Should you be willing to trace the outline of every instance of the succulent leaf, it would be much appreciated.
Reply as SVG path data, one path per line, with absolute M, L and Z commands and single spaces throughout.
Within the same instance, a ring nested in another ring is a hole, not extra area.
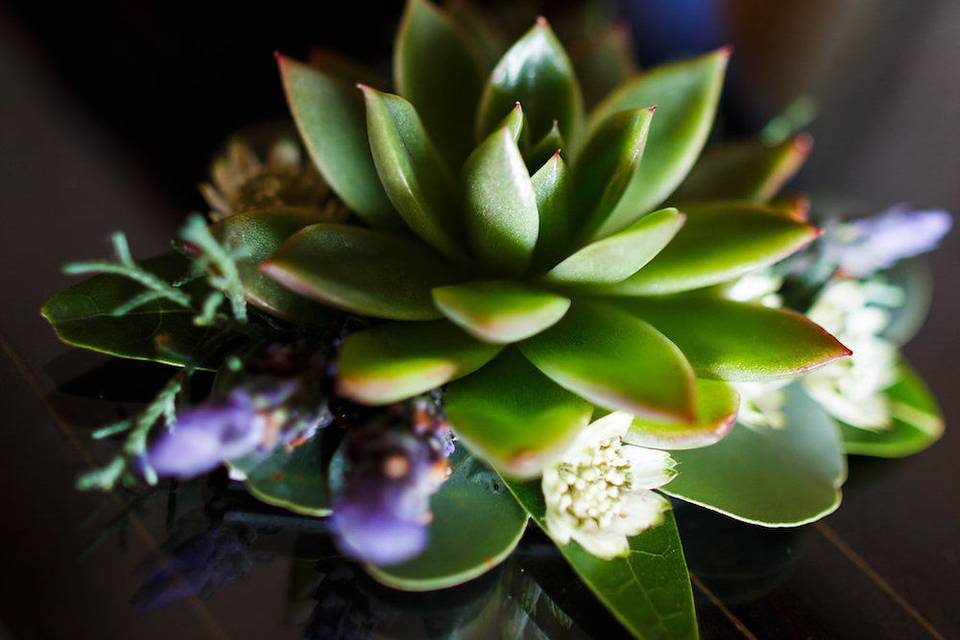
M 527 163 L 528 168 L 534 171 L 541 167 L 557 152 L 565 149 L 566 145 L 560 132 L 558 124 L 555 120 L 551 128 L 532 148 L 525 158 Z
M 477 119 L 476 131 L 478 140 L 484 139 L 519 100 L 523 105 L 531 128 L 532 139 L 538 140 L 549 131 L 554 120 L 558 122 L 561 133 L 567 139 L 573 139 L 577 134 L 583 115 L 582 97 L 571 62 L 545 19 L 540 18 L 534 26 L 507 51 L 493 70 L 482 94 Z
M 518 101 L 515 106 L 500 123 L 496 130 L 506 128 L 510 131 L 515 142 L 522 151 L 527 146 L 528 128 L 521 104 Z
M 243 247 L 246 251 L 246 256 L 236 262 L 247 300 L 256 307 L 285 320 L 311 325 L 321 324 L 330 320 L 332 311 L 291 291 L 259 271 L 259 263 L 271 257 L 286 239 L 303 228 L 318 222 L 316 212 L 293 209 L 277 208 L 240 213 L 225 218 L 210 230 L 217 239 L 232 247 Z
M 456 28 L 447 15 L 427 0 L 408 0 L 396 40 L 394 56 L 394 78 L 397 92 L 413 104 L 441 154 L 452 168 L 457 169 L 472 149 L 472 139 L 464 133 L 471 131 L 484 78 L 460 30 Z
M 464 189 L 466 226 L 471 247 L 476 258 L 492 273 L 520 274 L 529 267 L 539 232 L 539 218 L 535 193 L 524 162 L 510 129 L 502 128 L 493 133 L 470 156 L 464 166 Z
M 400 228 L 402 223 L 381 185 L 367 139 L 367 127 L 363 104 L 354 89 L 335 77 L 278 54 L 277 59 L 288 103 L 304 144 L 320 172 L 339 197 L 369 225 L 381 228 Z
M 770 145 L 758 140 L 727 144 L 707 151 L 699 160 L 685 180 L 670 199 L 675 202 L 735 199 L 761 203 L 768 203 L 781 188 L 800 168 L 806 159 L 812 147 L 812 139 L 806 135 L 798 135 L 776 145 Z
M 602 289 L 605 294 L 619 296 L 667 294 L 705 287 L 731 280 L 753 270 L 773 264 L 793 253 L 820 235 L 816 228 L 789 218 L 779 211 L 749 204 L 729 203 L 685 207 L 686 223 L 669 245 L 641 270 L 626 280 Z
M 601 240 L 591 243 L 575 252 L 548 272 L 545 277 L 547 282 L 574 284 L 607 284 L 619 282 L 634 274 L 656 256 L 672 239 L 684 224 L 685 216 L 672 207 L 648 214 L 625 229 Z
M 449 18 L 462 34 L 468 46 L 481 68 L 488 72 L 494 67 L 510 45 L 508 39 L 497 26 L 493 24 L 473 3 L 465 0 L 454 0 L 445 4 Z
M 434 147 L 413 105 L 400 96 L 384 93 L 362 86 L 366 104 L 369 141 L 378 175 L 390 200 L 409 227 L 440 252 L 454 260 L 462 258 L 461 235 L 456 214 L 456 195 L 455 184 L 445 164 Z
M 727 435 L 735 423 L 740 403 L 740 396 L 733 387 L 720 380 L 696 379 L 696 421 L 690 424 L 680 422 L 660 423 L 637 417 L 632 423 L 630 430 L 624 438 L 625 442 L 645 447 L 672 450 L 690 449 L 708 446 L 717 442 Z
M 572 167 L 577 188 L 575 196 L 574 212 L 583 217 L 580 221 L 582 237 L 590 238 L 599 230 L 620 229 L 624 226 L 617 223 L 607 224 L 612 214 L 619 209 L 623 199 L 629 195 L 627 191 L 640 167 L 655 107 L 619 111 L 604 121 L 590 136 L 584 148 L 577 156 Z M 636 219 L 644 210 L 627 207 Z
M 539 231 L 534 261 L 537 266 L 548 266 L 561 257 L 569 241 L 570 231 L 571 205 L 573 185 L 570 172 L 560 153 L 556 151 L 532 177 L 531 181 L 535 194 L 539 220 Z
M 570 56 L 580 82 L 586 105 L 590 107 L 597 103 L 617 87 L 629 80 L 638 71 L 634 59 L 633 45 L 628 27 L 621 25 L 613 25 L 604 30 L 581 38 L 571 46 Z
M 591 303 L 577 302 L 557 324 L 520 344 L 521 351 L 535 366 L 561 386 L 606 409 L 622 410 L 654 420 L 692 422 L 695 418 L 693 370 L 681 351 L 665 336 L 648 323 L 618 309 Z
M 272 279 L 301 295 L 350 312 L 378 318 L 401 320 L 426 320 L 441 317 L 432 302 L 431 289 L 458 280 L 458 270 L 429 248 L 412 238 L 337 224 L 315 224 L 300 231 L 288 239 L 273 257 L 261 265 L 261 270 Z
M 729 49 L 722 49 L 687 61 L 664 65 L 643 74 L 611 93 L 590 114 L 587 130 L 593 132 L 611 115 L 623 110 L 657 106 L 657 117 L 650 130 L 648 144 L 641 167 L 634 177 L 621 203 L 598 232 L 600 236 L 619 230 L 666 199 L 683 180 L 694 164 L 707 138 L 716 110 L 729 53 Z
M 565 314 L 570 305 L 570 299 L 553 293 L 535 289 L 520 283 L 505 281 L 476 281 L 458 285 L 442 287 L 433 290 L 434 301 L 439 310 L 450 320 L 478 339 L 492 343 L 507 343 L 519 341 L 536 334 L 554 324 Z
M 535 476 L 552 458 L 561 453 L 589 422 L 593 409 L 589 403 L 554 383 L 513 349 L 508 349 L 487 366 L 475 373 L 451 384 L 446 391 L 445 409 L 454 431 L 474 451 L 480 454 L 500 471 L 515 477 Z
M 704 294 L 622 299 L 618 306 L 649 322 L 679 346 L 699 375 L 737 381 L 754 381 L 781 378 L 803 373 L 850 354 L 849 350 L 823 329 L 802 315 L 792 311 L 727 300 Z
M 359 100 L 355 94 L 355 84 L 360 83 L 384 90 L 389 90 L 391 83 L 390 79 L 378 68 L 371 67 L 343 55 L 336 51 L 321 49 L 312 49 L 308 55 L 307 63 L 309 67 L 341 80 L 347 84 L 355 99 Z
M 428 391 L 477 370 L 496 356 L 501 348 L 474 340 L 455 326 L 447 322 L 430 322 L 426 323 L 387 323 L 350 335 L 344 343 L 339 360 L 337 386 L 338 394 L 364 404 L 381 405 L 403 400 Z

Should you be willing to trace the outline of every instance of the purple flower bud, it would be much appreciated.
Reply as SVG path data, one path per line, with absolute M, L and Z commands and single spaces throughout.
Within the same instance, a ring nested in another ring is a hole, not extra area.
M 879 214 L 849 223 L 836 225 L 826 231 L 823 248 L 824 256 L 834 262 L 843 270 L 858 278 L 866 277 L 879 270 L 890 267 L 899 260 L 915 256 L 933 250 L 952 225 L 952 218 L 947 212 L 939 210 L 912 210 L 906 205 L 897 205 Z
M 151 468 L 160 476 L 174 476 L 184 479 L 194 477 L 210 471 L 218 466 L 222 461 L 240 457 L 254 450 L 263 439 L 265 426 L 247 396 L 235 392 L 224 402 L 203 405 L 181 412 L 173 425 L 162 433 L 150 446 L 141 464 Z

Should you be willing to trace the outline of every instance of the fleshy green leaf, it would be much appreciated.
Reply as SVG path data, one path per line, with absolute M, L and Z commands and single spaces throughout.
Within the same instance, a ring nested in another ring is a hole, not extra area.
M 474 371 L 493 359 L 499 351 L 499 347 L 476 341 L 450 323 L 444 321 L 425 323 L 387 323 L 350 335 L 343 345 L 338 362 L 337 390 L 341 395 L 364 404 L 377 405 L 399 401 L 431 390 Z
M 538 140 L 549 131 L 554 120 L 558 121 L 560 130 L 566 139 L 572 139 L 576 134 L 583 116 L 582 97 L 570 60 L 545 19 L 540 18 L 534 27 L 515 43 L 504 55 L 493 71 L 482 94 L 477 121 L 477 140 L 485 138 L 518 101 L 522 103 L 531 127 L 531 139 Z
M 571 215 L 572 185 L 570 172 L 558 151 L 532 176 L 531 181 L 534 190 L 539 219 L 539 233 L 533 262 L 538 266 L 548 266 L 562 255 L 566 247 L 571 231 L 570 219 Z
M 427 0 L 408 0 L 396 40 L 394 56 L 394 77 L 398 92 L 413 104 L 436 145 L 451 167 L 458 168 L 472 149 L 472 139 L 468 134 L 474 122 L 476 106 L 483 86 L 483 78 L 474 58 L 460 32 L 445 14 Z
M 518 101 L 515 106 L 500 123 L 496 130 L 505 128 L 509 130 L 513 138 L 519 149 L 523 150 L 527 144 L 526 140 L 528 137 L 528 128 L 526 125 L 526 119 L 521 105 Z
M 449 319 L 480 340 L 492 343 L 507 343 L 519 341 L 536 334 L 557 322 L 566 312 L 570 305 L 570 300 L 557 294 L 535 289 L 519 283 L 504 281 L 477 281 L 433 289 L 433 298 L 438 309 Z
M 550 130 L 537 142 L 526 156 L 526 161 L 528 168 L 532 171 L 536 171 L 549 161 L 553 155 L 560 151 L 565 149 L 566 145 L 560 133 L 559 126 L 555 120 Z
M 620 207 L 621 201 L 628 195 L 627 190 L 639 169 L 655 108 L 650 106 L 644 108 L 620 111 L 607 118 L 590 136 L 584 149 L 577 156 L 572 167 L 577 187 L 574 209 L 578 216 L 583 216 L 578 222 L 580 231 L 585 238 L 602 237 L 625 226 L 645 211 L 631 207 Z M 616 210 L 629 211 L 630 219 L 623 221 L 610 218 Z
M 750 271 L 773 264 L 797 251 L 817 237 L 819 232 L 816 228 L 789 218 L 781 213 L 755 205 L 732 203 L 685 207 L 686 223 L 669 245 L 641 270 L 626 280 L 602 289 L 603 294 L 628 296 L 667 294 L 709 286 L 734 279 Z
M 533 364 L 561 386 L 602 407 L 609 409 L 620 409 L 655 420 L 679 420 L 691 422 L 695 419 L 693 371 L 681 351 L 668 339 L 649 324 L 618 309 L 597 304 L 575 303 L 561 321 L 549 329 L 521 343 L 520 348 Z
M 433 517 L 429 526 L 429 542 L 421 554 L 404 563 L 383 567 L 367 565 L 366 569 L 374 579 L 390 587 L 407 591 L 429 591 L 447 588 L 469 581 L 492 569 L 509 556 L 518 543 L 526 527 L 527 515 L 500 480 L 497 475 L 458 447 L 451 459 L 452 475 L 431 498 L 430 504 Z M 472 531 L 484 534 L 472 537 L 469 544 L 465 544 L 464 533 Z
M 477 372 L 450 385 L 446 391 L 445 410 L 455 432 L 472 450 L 500 470 L 512 476 L 529 477 L 538 473 L 546 463 L 561 453 L 589 422 L 592 411 L 590 404 L 553 383 L 514 350 L 508 350 Z
M 618 305 L 649 322 L 678 346 L 699 375 L 727 380 L 754 381 L 787 377 L 803 373 L 850 354 L 849 350 L 822 328 L 800 314 L 792 311 L 733 301 L 705 295 L 683 295 L 624 300 Z
M 256 498 L 262 502 L 298 513 L 313 516 L 325 516 L 331 514 L 331 499 L 327 479 L 326 461 L 323 457 L 322 432 L 291 451 L 280 445 L 265 459 L 253 455 L 231 461 L 228 465 L 246 474 L 246 488 Z
M 286 239 L 303 228 L 319 221 L 315 212 L 292 209 L 266 209 L 236 214 L 226 218 L 213 227 L 212 231 L 218 239 L 232 247 L 245 250 L 245 257 L 236 262 L 247 300 L 253 305 L 277 317 L 303 324 L 323 324 L 334 316 L 331 310 L 298 295 L 269 278 L 259 270 L 259 263 L 272 256 Z
M 675 202 L 688 202 L 733 199 L 765 203 L 774 197 L 780 189 L 800 168 L 806 159 L 812 146 L 812 138 L 801 134 L 776 145 L 769 145 L 759 140 L 754 140 L 724 145 L 708 150 L 700 159 L 671 199 Z
M 740 401 L 739 395 L 734 388 L 722 381 L 700 379 L 696 380 L 696 421 L 690 425 L 682 422 L 666 423 L 659 423 L 639 418 L 635 418 L 624 441 L 641 446 L 663 449 L 690 449 L 712 445 L 727 435 L 733 427 L 739 407 Z
M 308 56 L 307 63 L 310 67 L 342 81 L 348 84 L 356 101 L 361 102 L 355 90 L 355 84 L 361 83 L 380 89 L 388 89 L 390 85 L 390 79 L 381 69 L 372 67 L 347 57 L 336 51 L 324 49 L 310 49 Z
M 602 31 L 580 38 L 571 48 L 571 58 L 581 85 L 585 101 L 588 106 L 594 105 L 616 88 L 626 82 L 637 73 L 633 49 L 629 29 L 623 25 L 613 25 Z
M 657 115 L 650 129 L 647 149 L 642 162 L 619 206 L 609 218 L 603 233 L 616 231 L 665 200 L 683 180 L 694 164 L 707 138 L 716 110 L 729 53 L 729 49 L 722 49 L 690 60 L 661 66 L 641 75 L 612 93 L 593 110 L 588 121 L 588 131 L 594 131 L 611 115 L 620 111 L 657 105 Z
M 544 278 L 550 282 L 576 284 L 607 284 L 621 281 L 638 271 L 658 254 L 673 238 L 684 223 L 685 216 L 675 209 L 669 208 L 648 214 L 625 229 L 610 236 L 587 245 L 574 253 L 548 272 Z
M 539 222 L 536 198 L 529 174 L 510 130 L 503 128 L 492 134 L 473 153 L 464 165 L 464 185 L 466 225 L 473 254 L 493 272 L 512 274 L 520 273 L 528 268 L 538 238 Z
M 628 556 L 606 561 L 591 555 L 575 542 L 557 546 L 575 572 L 611 613 L 636 638 L 647 640 L 695 640 L 698 636 L 696 617 L 691 586 L 680 538 L 672 512 L 666 512 L 663 523 L 630 539 L 630 551 Z M 539 482 L 517 482 L 504 479 L 506 484 L 537 524 L 546 532 L 545 507 Z
M 900 361 L 898 381 L 885 392 L 890 403 L 893 422 L 888 429 L 874 431 L 853 427 L 840 423 L 844 449 L 847 453 L 892 458 L 909 456 L 927 448 L 942 436 L 944 427 L 942 415 L 936 400 L 924 383 L 906 362 Z
M 370 225 L 383 228 L 400 228 L 402 224 L 379 180 L 368 142 L 366 119 L 363 104 L 355 89 L 335 77 L 283 56 L 277 56 L 278 63 L 290 109 L 303 141 L 314 162 L 330 186 L 346 204 Z
M 447 13 L 450 19 L 461 33 L 466 40 L 467 44 L 481 68 L 487 72 L 493 68 L 508 48 L 510 44 L 506 36 L 497 25 L 493 24 L 474 3 L 464 0 L 455 0 L 446 4 Z
M 376 169 L 387 195 L 400 215 L 410 228 L 443 254 L 456 260 L 462 256 L 454 182 L 447 167 L 434 147 L 413 105 L 399 96 L 385 93 L 363 86 L 362 90 L 366 101 L 368 135 Z
M 672 452 L 680 474 L 663 489 L 668 494 L 744 521 L 765 526 L 795 526 L 814 521 L 834 511 L 840 504 L 840 487 L 846 477 L 846 466 L 837 429 L 828 415 L 802 392 L 796 384 L 788 388 L 788 400 L 784 408 L 789 425 L 784 429 L 759 428 L 754 430 L 739 424 L 721 442 L 705 448 Z
M 458 280 L 458 271 L 426 246 L 414 239 L 343 225 L 321 223 L 305 228 L 288 239 L 271 259 L 261 265 L 261 270 L 280 284 L 304 296 L 353 313 L 380 318 L 403 320 L 426 320 L 440 317 L 432 302 L 431 289 Z
M 193 312 L 166 300 L 154 300 L 119 317 L 112 314 L 117 308 L 146 290 L 131 279 L 109 274 L 95 276 L 68 288 L 49 299 L 40 311 L 55 330 L 59 339 L 69 345 L 115 356 L 181 366 L 204 355 L 204 346 L 218 331 L 207 327 L 198 327 L 193 324 Z M 141 267 L 168 282 L 180 280 L 189 273 L 189 264 L 183 256 L 172 253 L 143 261 Z M 199 298 L 209 292 L 201 282 L 188 285 L 187 291 L 200 290 Z M 158 339 L 163 339 L 163 347 L 158 343 Z

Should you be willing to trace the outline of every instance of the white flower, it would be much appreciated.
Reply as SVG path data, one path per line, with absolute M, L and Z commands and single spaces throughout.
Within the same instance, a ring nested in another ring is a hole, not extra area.
M 787 379 L 768 382 L 743 382 L 731 383 L 740 395 L 741 399 L 739 411 L 737 417 L 739 423 L 752 428 L 769 427 L 780 430 L 788 425 L 783 408 L 786 402 L 786 394 L 783 388 L 793 380 Z
M 628 538 L 660 523 L 669 505 L 667 500 L 651 490 L 669 482 L 676 474 L 674 461 L 666 452 L 623 444 L 622 439 L 634 418 L 625 412 L 614 412 L 596 421 L 585 429 L 562 457 L 544 470 L 542 484 L 546 507 L 546 523 L 549 533 L 558 544 L 567 544 L 573 539 L 591 554 L 604 560 L 629 553 Z
M 764 306 L 778 308 L 782 306 L 782 298 L 778 292 L 782 286 L 784 278 L 774 274 L 768 269 L 761 269 L 742 276 L 729 285 L 725 292 L 725 297 L 731 300 L 758 303 Z

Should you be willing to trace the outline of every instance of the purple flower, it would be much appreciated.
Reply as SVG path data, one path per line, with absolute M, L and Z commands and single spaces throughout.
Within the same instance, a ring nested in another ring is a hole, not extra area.
M 447 458 L 452 449 L 448 426 L 429 406 L 429 402 L 422 399 L 414 402 L 408 422 L 398 424 L 385 415 L 349 428 L 346 443 L 349 466 L 344 478 L 344 485 L 334 504 L 333 526 L 341 552 L 352 558 L 381 565 L 395 564 L 409 559 L 420 553 L 428 542 L 427 526 L 431 518 L 430 498 L 450 473 Z
M 912 210 L 906 205 L 900 204 L 871 217 L 833 226 L 827 230 L 823 242 L 823 253 L 826 258 L 836 263 L 841 269 L 858 278 L 866 277 L 879 270 L 890 267 L 899 260 L 915 256 L 933 250 L 952 225 L 952 218 L 947 212 L 939 210 Z
M 184 479 L 194 477 L 213 470 L 223 461 L 240 457 L 253 451 L 264 440 L 266 421 L 260 417 L 251 399 L 244 393 L 235 390 L 225 401 L 208 403 L 179 413 L 175 422 L 151 444 L 141 463 L 151 468 L 160 476 L 174 476 Z

